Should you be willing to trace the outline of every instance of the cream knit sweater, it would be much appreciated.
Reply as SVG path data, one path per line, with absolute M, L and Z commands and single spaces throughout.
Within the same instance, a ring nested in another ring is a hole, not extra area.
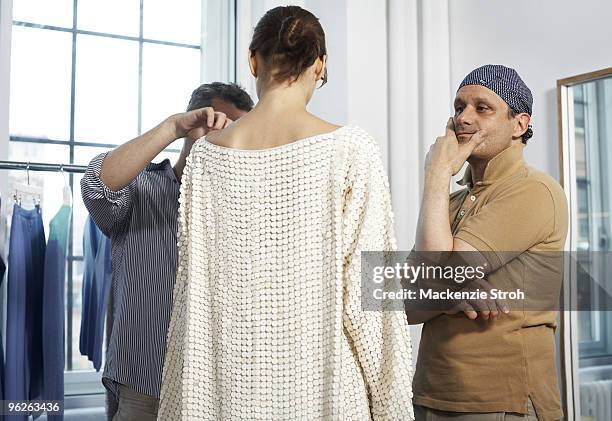
M 377 143 L 361 128 L 344 126 L 332 132 L 299 140 L 279 147 L 260 150 L 238 150 L 215 145 L 203 139 L 195 143 L 184 172 L 180 198 L 179 259 L 158 419 L 163 421 L 186 420 L 236 421 L 241 420 L 413 420 L 411 345 L 407 321 L 403 312 L 362 311 L 360 296 L 361 250 L 395 250 L 393 219 L 388 183 Z

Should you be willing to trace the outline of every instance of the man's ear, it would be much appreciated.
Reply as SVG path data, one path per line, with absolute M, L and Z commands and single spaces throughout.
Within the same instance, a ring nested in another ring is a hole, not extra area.
M 526 113 L 519 113 L 515 118 L 516 125 L 513 134 L 513 138 L 521 138 L 528 129 L 531 122 L 531 116 Z
M 257 65 L 256 54 L 249 50 L 248 57 L 249 66 L 251 74 L 256 78 L 257 78 Z

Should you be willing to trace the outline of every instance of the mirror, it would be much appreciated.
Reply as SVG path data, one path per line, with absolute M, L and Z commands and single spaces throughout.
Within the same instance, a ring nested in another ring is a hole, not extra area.
M 564 292 L 565 311 L 562 317 L 563 357 L 566 385 L 566 404 L 568 419 L 588 421 L 612 419 L 612 313 L 608 298 L 612 293 L 612 199 L 612 68 L 561 80 L 557 84 L 558 97 L 562 183 L 569 200 L 570 216 L 569 236 L 566 250 L 571 251 L 573 258 L 567 259 Z

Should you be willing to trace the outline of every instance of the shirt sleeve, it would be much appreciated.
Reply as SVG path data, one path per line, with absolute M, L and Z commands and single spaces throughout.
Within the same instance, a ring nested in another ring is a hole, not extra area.
M 345 198 L 343 213 L 344 261 L 344 301 L 343 322 L 356 357 L 362 369 L 369 396 L 372 419 L 376 421 L 389 420 L 413 420 L 412 397 L 412 350 L 408 323 L 404 312 L 387 310 L 367 311 L 362 308 L 361 297 L 361 251 L 394 251 L 396 247 L 393 224 L 393 219 L 388 180 L 381 160 L 379 147 L 373 139 L 368 138 L 366 144 L 360 147 L 357 158 L 349 171 L 348 189 Z
M 88 166 L 84 176 L 81 181 L 81 192 L 83 201 L 87 209 L 93 220 L 103 233 L 109 237 L 116 229 L 124 224 L 130 214 L 133 204 L 133 199 L 137 181 L 135 179 L 127 186 L 117 191 L 113 191 L 104 184 L 100 178 L 102 164 L 108 153 L 108 151 L 95 157 Z
M 470 217 L 456 234 L 455 238 L 461 239 L 480 251 L 491 266 L 491 271 L 499 268 L 520 254 L 538 244 L 544 242 L 551 236 L 555 229 L 555 217 L 557 213 L 556 205 L 551 192 L 545 184 L 539 181 L 527 181 L 523 183 L 518 183 L 483 206 L 478 213 Z

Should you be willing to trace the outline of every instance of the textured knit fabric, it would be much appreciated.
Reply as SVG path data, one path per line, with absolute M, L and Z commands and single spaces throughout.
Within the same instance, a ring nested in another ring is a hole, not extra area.
M 259 150 L 237 150 L 215 145 L 203 139 L 195 144 L 184 172 L 179 211 L 179 260 L 158 420 L 413 420 L 411 347 L 408 324 L 403 312 L 361 310 L 361 251 L 396 249 L 388 181 L 382 164 L 379 147 L 369 135 L 357 127 L 342 127 L 330 133 L 306 138 L 278 147 Z

